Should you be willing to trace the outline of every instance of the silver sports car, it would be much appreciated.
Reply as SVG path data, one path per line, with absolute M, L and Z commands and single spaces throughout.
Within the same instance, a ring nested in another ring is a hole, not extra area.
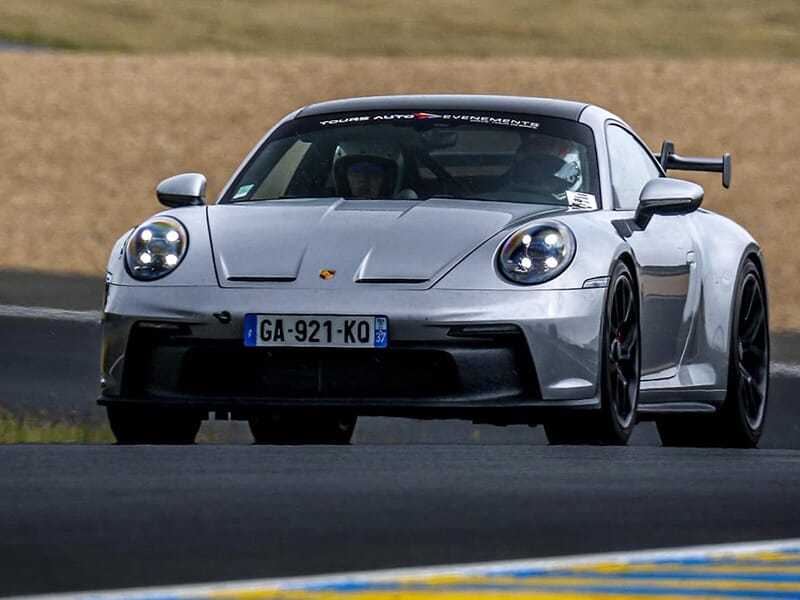
M 192 172 L 164 180 L 156 191 L 167 208 L 122 236 L 111 251 L 104 304 L 100 404 L 106 407 L 112 430 L 120 443 L 192 443 L 204 418 L 247 420 L 257 443 L 349 443 L 358 415 L 469 419 L 478 423 L 543 425 L 550 443 L 625 444 L 638 420 L 655 419 L 663 444 L 755 447 L 763 430 L 768 380 L 768 310 L 762 251 L 751 235 L 728 219 L 699 208 L 705 192 L 699 185 L 665 176 L 666 170 L 720 171 L 725 188 L 730 184 L 731 158 L 681 158 L 669 141 L 654 155 L 621 118 L 596 106 L 570 101 L 518 97 L 434 95 L 360 98 L 314 104 L 291 113 L 266 134 L 233 175 L 214 204 L 206 205 L 204 176 Z

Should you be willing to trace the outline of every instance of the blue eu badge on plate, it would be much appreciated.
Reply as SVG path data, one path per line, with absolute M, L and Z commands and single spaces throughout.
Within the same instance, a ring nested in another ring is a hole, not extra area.
M 375 317 L 374 346 L 377 348 L 386 348 L 388 343 L 388 323 L 385 317 Z

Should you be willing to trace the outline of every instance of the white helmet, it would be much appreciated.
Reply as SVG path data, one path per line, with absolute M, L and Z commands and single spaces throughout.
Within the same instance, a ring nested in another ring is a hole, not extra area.
M 522 143 L 517 151 L 517 156 L 511 170 L 512 182 L 538 188 L 543 192 L 552 194 L 557 197 L 563 197 L 566 191 L 578 191 L 582 186 L 582 176 L 578 145 L 569 140 L 538 134 L 534 134 Z
M 403 174 L 404 162 L 401 149 L 397 144 L 380 140 L 353 140 L 355 141 L 340 142 L 335 151 L 333 162 L 333 174 L 336 193 L 343 197 L 352 197 L 347 175 L 347 170 L 352 166 L 362 163 L 377 165 L 383 168 L 383 180 L 380 192 L 380 197 L 391 198 L 396 197 L 399 191 Z

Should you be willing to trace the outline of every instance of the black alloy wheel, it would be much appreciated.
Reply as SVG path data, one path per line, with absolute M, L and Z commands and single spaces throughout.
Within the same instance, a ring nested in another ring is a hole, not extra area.
M 768 395 L 769 357 L 769 333 L 766 295 L 760 273 L 752 260 L 746 259 L 737 278 L 731 323 L 729 350 L 727 390 L 725 401 L 718 413 L 713 415 L 683 418 L 679 417 L 658 419 L 657 425 L 663 446 L 727 447 L 750 448 L 756 447 L 763 431 Z
M 640 375 L 640 332 L 638 298 L 628 266 L 620 262 L 615 267 L 610 280 L 601 335 L 601 407 L 599 412 L 579 412 L 545 424 L 545 430 L 550 444 L 594 444 L 623 445 L 627 443 L 635 424 L 639 393 Z
M 329 445 L 346 445 L 350 443 L 355 427 L 357 419 L 355 415 L 337 412 L 297 411 L 292 411 L 261 413 L 251 416 L 248 421 L 255 444 L 290 445 L 318 444 Z
M 726 423 L 725 437 L 729 444 L 738 447 L 756 447 L 763 429 L 767 403 L 769 360 L 769 336 L 766 300 L 760 275 L 752 262 L 748 260 L 742 282 L 736 323 L 731 335 L 736 344 L 731 349 L 732 356 L 729 370 L 728 393 L 723 410 L 723 416 Z
M 193 444 L 202 422 L 202 415 L 194 411 L 160 407 L 132 406 L 120 405 L 122 406 L 107 406 L 107 413 L 110 427 L 118 443 L 122 445 L 145 444 L 172 445 L 184 445 Z

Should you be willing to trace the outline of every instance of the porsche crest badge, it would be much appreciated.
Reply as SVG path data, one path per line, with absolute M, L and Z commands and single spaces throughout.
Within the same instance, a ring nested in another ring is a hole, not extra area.
M 319 277 L 322 279 L 327 280 L 331 279 L 335 276 L 336 272 L 335 270 L 328 269 L 324 269 L 319 272 Z

